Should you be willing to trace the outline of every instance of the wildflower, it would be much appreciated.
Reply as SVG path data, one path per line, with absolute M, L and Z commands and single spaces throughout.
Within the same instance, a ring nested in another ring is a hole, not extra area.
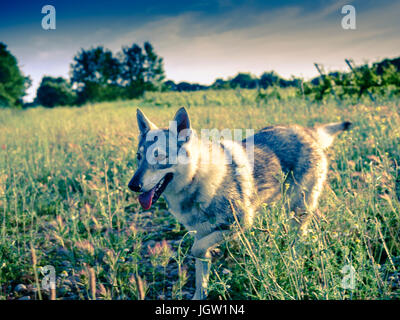
M 139 276 L 135 277 L 135 275 L 131 275 L 129 279 L 130 284 L 132 285 L 134 289 L 137 293 L 140 300 L 144 300 L 146 293 L 147 289 L 148 289 L 146 281 L 144 280 Z
M 130 223 L 128 230 L 130 231 L 127 231 L 128 235 L 130 235 L 134 237 L 137 235 L 138 231 L 135 224 L 133 222 L 131 225 Z
M 148 248 L 148 252 L 150 256 L 150 260 L 153 267 L 155 267 L 159 265 L 163 266 L 165 268 L 168 264 L 169 261 L 173 254 L 171 248 L 165 240 L 164 240 L 160 243 L 159 241 L 152 249 L 149 245 Z
M 94 248 L 92 244 L 87 240 L 83 240 L 85 241 L 80 241 L 75 244 L 75 245 L 79 250 L 84 251 L 85 251 L 91 255 L 94 255 Z

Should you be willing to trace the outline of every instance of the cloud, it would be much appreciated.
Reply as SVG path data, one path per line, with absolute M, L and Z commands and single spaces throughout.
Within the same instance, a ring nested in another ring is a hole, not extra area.
M 309 77 L 317 75 L 312 63 L 317 62 L 325 64 L 328 69 L 345 69 L 344 58 L 352 57 L 360 63 L 367 59 L 373 60 L 377 58 L 396 55 L 399 48 L 396 34 L 389 30 L 400 30 L 397 16 L 392 12 L 399 12 L 399 5 L 373 8 L 358 14 L 358 30 L 342 30 L 340 8 L 346 2 L 340 1 L 319 10 L 307 12 L 306 8 L 293 6 L 262 12 L 238 9 L 226 16 L 213 17 L 208 19 L 194 12 L 189 12 L 173 18 L 168 17 L 148 23 L 132 31 L 121 34 L 110 43 L 115 49 L 121 43 L 150 40 L 164 59 L 168 77 L 180 81 L 198 81 L 209 84 L 217 77 L 232 75 L 239 71 L 249 71 L 258 74 L 265 70 L 275 70 L 288 78 L 291 74 Z
M 58 21 L 56 32 L 45 32 L 41 30 L 31 33 L 24 27 L 19 29 L 17 38 L 10 29 L 0 35 L 6 42 L 19 60 L 25 73 L 31 75 L 34 81 L 29 93 L 32 99 L 42 75 L 68 76 L 70 62 L 79 49 L 102 45 L 116 52 L 123 46 L 150 41 L 164 60 L 167 78 L 177 81 L 188 81 L 209 84 L 218 77 L 232 76 L 239 71 L 247 71 L 258 74 L 268 70 L 274 70 L 286 77 L 293 75 L 309 78 L 317 74 L 313 66 L 314 62 L 323 63 L 326 70 L 345 69 L 344 58 L 353 58 L 358 63 L 399 55 L 400 47 L 398 39 L 400 24 L 398 17 L 400 10 L 400 3 L 384 2 L 377 3 L 365 0 L 351 2 L 357 9 L 357 30 L 342 30 L 341 25 L 341 8 L 348 1 L 331 1 L 323 5 L 319 2 L 305 2 L 301 5 L 293 1 L 284 2 L 294 4 L 267 6 L 262 1 L 251 6 L 242 1 L 242 4 L 228 0 L 219 0 L 213 11 L 201 9 L 207 4 L 200 2 L 181 11 L 168 12 L 149 8 L 147 17 L 136 17 L 129 12 L 125 16 L 109 19 L 92 17 L 87 19 L 71 18 L 67 21 Z

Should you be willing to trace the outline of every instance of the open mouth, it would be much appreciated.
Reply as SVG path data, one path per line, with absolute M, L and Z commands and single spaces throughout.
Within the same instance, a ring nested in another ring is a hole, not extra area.
M 141 205 L 144 210 L 148 210 L 151 206 L 152 204 L 156 202 L 164 191 L 168 184 L 169 184 L 173 177 L 173 173 L 168 173 L 150 190 L 146 192 L 141 193 L 139 196 L 139 201 Z

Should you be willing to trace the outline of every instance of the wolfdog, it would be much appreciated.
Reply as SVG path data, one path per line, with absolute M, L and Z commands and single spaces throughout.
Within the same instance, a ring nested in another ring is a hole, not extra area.
M 200 138 L 190 124 L 190 120 L 186 108 L 180 108 L 168 128 L 160 129 L 149 120 L 139 108 L 137 112 L 137 121 L 140 132 L 137 156 L 138 167 L 128 186 L 132 191 L 140 193 L 139 202 L 146 211 L 163 195 L 168 205 L 169 210 L 186 229 L 194 233 L 194 243 L 190 252 L 195 258 L 196 273 L 195 278 L 196 289 L 193 299 L 206 299 L 211 260 L 211 250 L 223 241 L 226 236 L 233 233 L 232 226 L 237 222 L 244 228 L 252 225 L 254 214 L 261 204 L 275 201 L 281 196 L 282 180 L 278 177 L 286 176 L 285 184 L 290 186 L 287 192 L 289 199 L 289 211 L 294 213 L 296 223 L 300 229 L 317 206 L 317 202 L 327 176 L 328 162 L 324 150 L 331 145 L 336 135 L 350 127 L 351 122 L 330 123 L 312 128 L 304 128 L 298 125 L 288 126 L 270 126 L 263 129 L 239 142 L 225 140 L 218 142 Z M 246 143 L 252 141 L 252 159 L 246 151 Z

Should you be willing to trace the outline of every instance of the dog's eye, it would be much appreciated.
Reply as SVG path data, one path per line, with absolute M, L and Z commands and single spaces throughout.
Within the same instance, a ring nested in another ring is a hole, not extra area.
M 154 158 L 159 162 L 165 160 L 167 157 L 167 155 L 162 152 L 158 152 L 160 151 L 158 149 L 154 151 Z

